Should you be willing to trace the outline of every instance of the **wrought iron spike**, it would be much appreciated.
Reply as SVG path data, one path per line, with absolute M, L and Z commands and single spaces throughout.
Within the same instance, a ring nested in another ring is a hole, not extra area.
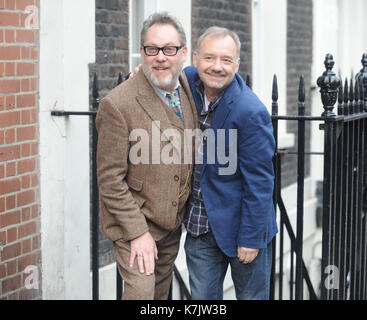
M 300 76 L 299 85 L 298 98 L 299 102 L 303 102 L 304 104 L 305 100 L 305 93 L 304 76 L 302 75 Z
M 347 104 L 348 102 L 348 80 L 349 79 L 345 78 L 344 89 L 344 103 Z
M 118 76 L 117 85 L 121 84 L 123 81 L 122 72 L 119 72 Z
M 364 110 L 364 93 L 363 86 L 361 81 L 358 82 L 359 86 L 359 92 L 360 98 L 359 96 L 360 104 L 360 112 L 363 112 Z
M 324 111 L 321 116 L 328 117 L 335 117 L 335 113 L 333 111 L 334 105 L 336 102 L 338 89 L 340 85 L 340 80 L 338 76 L 332 71 L 332 69 L 335 63 L 331 54 L 327 54 L 324 63 L 326 70 L 317 80 L 317 84 L 320 88 L 321 95 Z
M 359 84 L 357 80 L 355 80 L 354 89 L 354 99 L 355 101 L 359 101 Z
M 99 105 L 99 93 L 98 82 L 98 78 L 96 72 L 94 73 L 93 82 L 93 87 L 92 92 L 93 100 L 92 105 L 94 110 L 97 110 Z
M 344 96 L 343 95 L 343 86 L 341 85 L 339 86 L 338 95 L 338 103 L 341 104 L 343 103 Z
M 277 78 L 275 74 L 274 74 L 273 78 L 272 87 L 272 115 L 277 115 L 278 113 L 278 91 Z
M 278 88 L 277 81 L 277 77 L 274 73 L 272 85 L 272 101 L 278 101 Z
M 359 84 L 357 80 L 355 80 L 354 93 L 354 98 L 355 102 L 354 107 L 354 113 L 359 113 L 360 111 L 360 104 L 359 97 L 360 99 L 359 92 Z
M 97 74 L 95 71 L 93 78 L 93 85 L 92 94 L 93 98 L 98 99 L 99 95 L 98 80 Z
M 348 114 L 354 114 L 354 91 L 353 82 L 353 78 L 350 79 L 349 97 L 349 106 L 348 110 L 349 108 Z
M 349 96 L 349 100 L 351 103 L 354 99 L 354 95 L 353 82 L 353 78 L 351 78 L 350 81 Z
M 344 87 L 344 101 L 343 114 L 346 115 L 349 113 L 349 105 L 348 103 L 349 99 L 349 95 L 348 80 L 349 79 L 345 78 Z
M 301 115 L 305 115 L 305 92 L 304 79 L 303 74 L 300 78 L 299 84 L 298 101 L 298 114 Z

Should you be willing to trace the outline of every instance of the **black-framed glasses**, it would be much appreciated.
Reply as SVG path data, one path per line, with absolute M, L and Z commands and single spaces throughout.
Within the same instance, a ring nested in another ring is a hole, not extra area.
M 162 49 L 163 54 L 167 56 L 174 56 L 177 54 L 178 50 L 184 47 L 185 46 L 167 46 L 163 47 L 149 46 L 143 46 L 144 51 L 147 56 L 155 56 L 159 54 L 159 50 L 160 52 Z

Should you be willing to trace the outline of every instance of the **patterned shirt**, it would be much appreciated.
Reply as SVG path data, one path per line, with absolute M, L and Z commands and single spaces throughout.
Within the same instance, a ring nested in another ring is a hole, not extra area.
M 189 200 L 187 212 L 184 221 L 185 226 L 188 232 L 194 237 L 207 233 L 210 231 L 209 223 L 200 187 L 200 175 L 202 164 L 200 163 L 195 163 L 192 178 L 192 191 Z M 223 92 L 212 100 L 209 104 L 207 108 L 205 108 L 207 101 L 205 95 L 203 83 L 200 79 L 196 84 L 196 89 L 201 99 L 202 107 L 203 107 L 201 112 L 198 116 L 199 127 L 202 132 L 209 128 L 213 119 L 215 110 L 218 105 L 220 100 L 223 96 Z

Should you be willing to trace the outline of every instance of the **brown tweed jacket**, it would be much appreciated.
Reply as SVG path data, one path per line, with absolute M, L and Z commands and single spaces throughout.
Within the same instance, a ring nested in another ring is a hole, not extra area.
M 184 164 L 184 129 L 194 129 L 197 125 L 197 117 L 195 105 L 184 72 L 180 76 L 180 96 L 184 119 L 184 126 L 178 118 L 157 95 L 141 71 L 134 77 L 124 82 L 111 91 L 101 102 L 96 120 L 96 125 L 98 132 L 97 167 L 97 173 L 100 196 L 101 222 L 102 230 L 106 237 L 112 241 L 120 239 L 127 241 L 135 238 L 149 230 L 155 240 L 159 240 L 171 231 L 180 227 L 185 203 L 188 197 L 193 166 L 191 160 L 189 164 Z M 128 155 L 137 141 L 129 135 L 135 129 L 143 129 L 149 139 L 149 163 L 134 163 Z M 170 154 L 176 152 L 181 158 L 180 163 L 174 163 L 164 164 L 161 158 L 158 164 L 152 163 L 153 157 L 153 143 L 157 146 L 157 131 L 160 135 L 161 141 L 156 152 L 163 153 L 170 149 Z M 167 129 L 174 130 L 181 139 L 181 143 L 167 136 Z M 193 155 L 193 144 L 191 140 L 190 147 Z

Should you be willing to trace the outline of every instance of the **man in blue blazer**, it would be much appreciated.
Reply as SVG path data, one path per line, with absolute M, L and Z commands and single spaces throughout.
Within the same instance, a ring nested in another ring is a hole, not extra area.
M 276 219 L 272 200 L 274 177 L 272 159 L 275 149 L 271 118 L 265 106 L 245 84 L 242 78 L 238 75 L 240 44 L 237 34 L 224 28 L 211 27 L 198 39 L 197 48 L 193 56 L 194 67 L 184 68 L 196 104 L 200 128 L 205 134 L 198 148 L 192 183 L 192 190 L 184 223 L 187 230 L 185 250 L 190 281 L 191 292 L 193 299 L 223 299 L 223 282 L 229 263 L 237 299 L 268 299 L 272 258 L 271 242 L 277 231 Z

